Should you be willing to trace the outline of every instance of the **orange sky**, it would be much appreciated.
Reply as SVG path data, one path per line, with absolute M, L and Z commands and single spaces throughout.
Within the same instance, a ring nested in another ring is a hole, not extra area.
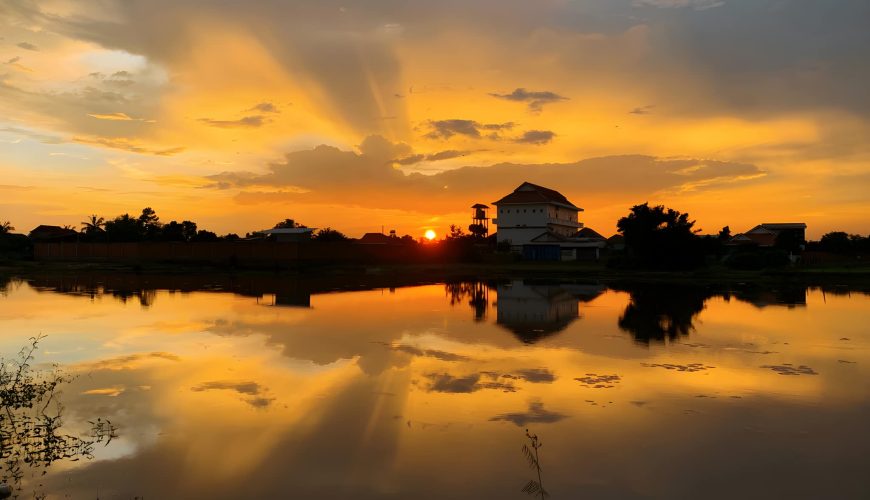
M 470 204 L 492 202 L 526 179 L 559 190 L 584 209 L 583 222 L 608 236 L 631 205 L 648 201 L 688 211 L 704 231 L 714 232 L 726 224 L 737 232 L 764 221 L 804 221 L 812 238 L 834 229 L 867 234 L 870 203 L 870 97 L 868 10 L 865 1 L 817 2 L 717 0 L 503 0 L 420 2 L 265 1 L 249 3 L 160 0 L 90 2 L 7 0 L 0 9 L 0 217 L 24 232 L 41 223 L 76 225 L 92 213 L 110 217 L 152 205 L 164 221 L 189 218 L 218 233 L 260 230 L 288 217 L 316 227 L 331 226 L 354 236 L 383 227 L 418 236 L 431 227 L 442 234 L 450 223 L 469 224 Z

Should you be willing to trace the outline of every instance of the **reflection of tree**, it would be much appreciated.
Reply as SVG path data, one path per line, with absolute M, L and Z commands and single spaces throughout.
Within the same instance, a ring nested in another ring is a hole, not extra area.
M 488 297 L 491 286 L 484 282 L 477 281 L 475 282 L 469 282 L 449 283 L 445 284 L 446 293 L 450 300 L 451 307 L 468 300 L 468 304 L 474 311 L 474 317 L 475 321 L 484 321 L 486 318 L 489 301 Z
M 705 307 L 705 302 L 712 294 L 703 289 L 691 287 L 664 285 L 636 285 L 626 289 L 630 294 L 630 301 L 617 323 L 620 328 L 632 334 L 636 341 L 648 344 L 652 341 L 663 342 L 667 340 L 674 340 L 682 336 L 686 336 L 694 329 L 693 320 Z
M 115 430 L 110 421 L 99 419 L 92 423 L 90 435 L 86 437 L 78 437 L 62 433 L 61 404 L 57 401 L 58 387 L 70 380 L 55 370 L 44 372 L 34 370 L 31 365 L 34 359 L 33 355 L 42 337 L 31 338 L 31 344 L 23 349 L 15 361 L 0 361 L 0 456 L 0 481 L 20 487 L 26 470 L 45 469 L 58 460 L 68 459 L 75 461 L 83 457 L 91 459 L 94 445 L 101 442 L 108 444 L 115 435 Z
M 153 289 L 142 289 L 133 291 L 124 290 L 112 291 L 112 295 L 123 303 L 125 303 L 134 298 L 138 298 L 140 305 L 144 308 L 148 308 L 155 302 L 157 291 Z

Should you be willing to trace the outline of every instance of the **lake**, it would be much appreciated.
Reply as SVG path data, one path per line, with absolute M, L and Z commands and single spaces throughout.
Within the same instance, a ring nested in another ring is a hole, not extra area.
M 64 430 L 86 434 L 89 420 L 108 418 L 117 429 L 117 437 L 94 447 L 92 459 L 60 460 L 44 470 L 25 470 L 21 497 L 104 499 L 377 498 L 532 498 L 520 490 L 538 475 L 525 458 L 526 429 L 540 440 L 541 480 L 553 498 L 870 498 L 870 322 L 870 294 L 845 287 L 704 286 L 563 282 L 517 278 L 485 282 L 403 283 L 376 276 L 342 280 L 302 280 L 278 276 L 235 277 L 103 275 L 33 277 L 0 281 L 0 351 L 10 360 L 34 336 L 43 335 L 34 359 L 41 369 L 55 363 L 73 377 L 56 397 L 63 404 Z

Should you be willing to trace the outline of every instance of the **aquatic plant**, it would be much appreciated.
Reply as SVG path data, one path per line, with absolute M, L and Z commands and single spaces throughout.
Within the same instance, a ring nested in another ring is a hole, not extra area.
M 528 463 L 529 467 L 537 472 L 537 480 L 533 479 L 528 481 L 521 491 L 533 497 L 539 497 L 543 500 L 551 495 L 544 489 L 542 481 L 542 470 L 539 458 L 539 453 L 542 443 L 536 434 L 530 434 L 528 429 L 526 429 L 526 436 L 529 440 L 529 444 L 524 444 L 522 448 L 522 452 Z
M 116 435 L 116 429 L 110 421 L 99 418 L 88 422 L 92 428 L 87 436 L 79 437 L 63 433 L 62 406 L 58 398 L 60 387 L 73 379 L 54 366 L 48 370 L 35 369 L 32 365 L 38 345 L 46 336 L 30 337 L 30 343 L 12 360 L 0 359 L 0 483 L 7 484 L 19 491 L 26 471 L 44 476 L 47 467 L 59 460 L 77 461 L 83 457 L 89 459 L 93 457 L 94 446 L 99 443 L 107 445 Z

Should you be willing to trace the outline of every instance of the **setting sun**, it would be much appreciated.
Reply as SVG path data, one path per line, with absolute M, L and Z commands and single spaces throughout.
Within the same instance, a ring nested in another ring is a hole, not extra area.
M 428 229 L 430 230 L 425 231 L 424 236 L 427 240 L 431 241 L 435 239 L 436 238 L 436 234 L 434 230 Z

